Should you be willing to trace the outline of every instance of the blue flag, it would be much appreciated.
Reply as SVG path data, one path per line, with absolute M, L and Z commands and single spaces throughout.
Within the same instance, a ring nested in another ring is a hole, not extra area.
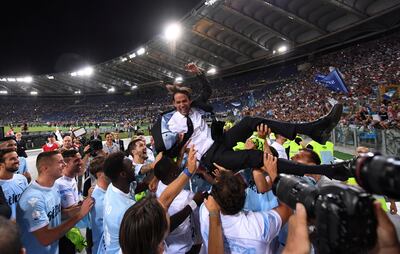
M 327 88 L 337 92 L 342 92 L 348 94 L 349 92 L 347 87 L 345 83 L 337 69 L 336 68 L 326 76 L 319 74 L 318 73 L 315 77 L 315 82 L 325 85 Z
M 394 89 L 389 90 L 388 92 L 384 93 L 384 96 L 383 96 L 385 100 L 391 100 L 393 96 L 396 92 L 396 90 Z

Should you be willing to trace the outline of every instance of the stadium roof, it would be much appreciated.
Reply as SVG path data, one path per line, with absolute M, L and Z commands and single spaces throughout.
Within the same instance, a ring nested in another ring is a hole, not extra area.
M 397 27 L 400 23 L 400 0 L 241 0 L 204 0 L 179 22 L 182 28 L 182 36 L 174 42 L 168 41 L 161 35 L 156 36 L 142 47 L 106 62 L 70 73 L 55 73 L 30 77 L 0 77 L 0 94 L 28 94 L 35 91 L 40 95 L 83 94 L 92 94 L 119 91 L 128 91 L 142 85 L 157 84 L 172 82 L 179 77 L 186 79 L 191 77 L 184 71 L 184 65 L 193 61 L 206 71 L 215 68 L 220 73 L 230 73 L 267 65 L 294 56 L 310 54 L 363 36 L 367 36 Z

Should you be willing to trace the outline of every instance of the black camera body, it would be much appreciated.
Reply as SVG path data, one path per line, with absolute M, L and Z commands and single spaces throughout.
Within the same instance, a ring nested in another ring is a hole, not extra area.
M 371 195 L 356 187 L 338 183 L 334 183 L 318 188 L 307 183 L 305 180 L 295 176 L 280 174 L 274 183 L 273 187 L 273 191 L 280 201 L 295 209 L 296 203 L 299 202 L 305 206 L 308 217 L 315 224 L 316 236 L 312 241 L 318 253 L 364 253 L 375 246 L 377 237 L 376 229 L 377 225 L 373 204 L 374 199 Z
M 380 154 L 367 153 L 359 156 L 353 164 L 352 169 L 353 174 L 357 182 L 362 188 L 371 193 L 388 196 L 388 197 L 393 199 L 400 200 L 400 159 L 395 157 L 389 157 L 380 155 Z

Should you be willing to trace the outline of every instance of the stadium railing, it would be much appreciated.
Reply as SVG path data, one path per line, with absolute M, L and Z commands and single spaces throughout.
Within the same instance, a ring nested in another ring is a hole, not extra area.
M 355 148 L 359 146 L 365 146 L 369 148 L 374 151 L 378 151 L 385 155 L 396 156 L 400 156 L 400 130 L 394 129 L 389 129 L 385 130 L 381 129 L 369 130 L 363 130 L 357 127 L 340 127 L 335 128 L 332 134 L 332 140 L 335 146 L 341 146 L 349 148 Z

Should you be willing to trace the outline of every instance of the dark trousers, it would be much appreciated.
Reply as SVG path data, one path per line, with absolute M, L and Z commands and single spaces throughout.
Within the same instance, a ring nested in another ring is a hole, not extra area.
M 228 169 L 235 171 L 248 168 L 261 168 L 263 165 L 263 152 L 259 150 L 249 150 L 233 151 L 232 148 L 239 142 L 245 142 L 252 134 L 260 124 L 267 124 L 270 129 L 271 127 L 272 132 L 280 134 L 290 139 L 294 139 L 297 132 L 305 134 L 309 129 L 306 124 L 300 124 L 281 122 L 267 119 L 252 117 L 245 117 L 238 123 L 229 130 L 223 134 L 223 136 L 211 146 L 202 159 L 202 163 L 210 170 L 214 168 L 213 163 L 216 163 Z M 278 159 L 278 172 L 282 173 L 298 175 L 311 174 L 322 174 L 332 178 L 337 174 L 335 165 L 320 165 L 312 166 L 301 164 L 296 162 L 283 159 Z
M 59 241 L 59 253 L 62 254 L 74 254 L 76 253 L 75 246 L 66 236 L 63 236 Z

